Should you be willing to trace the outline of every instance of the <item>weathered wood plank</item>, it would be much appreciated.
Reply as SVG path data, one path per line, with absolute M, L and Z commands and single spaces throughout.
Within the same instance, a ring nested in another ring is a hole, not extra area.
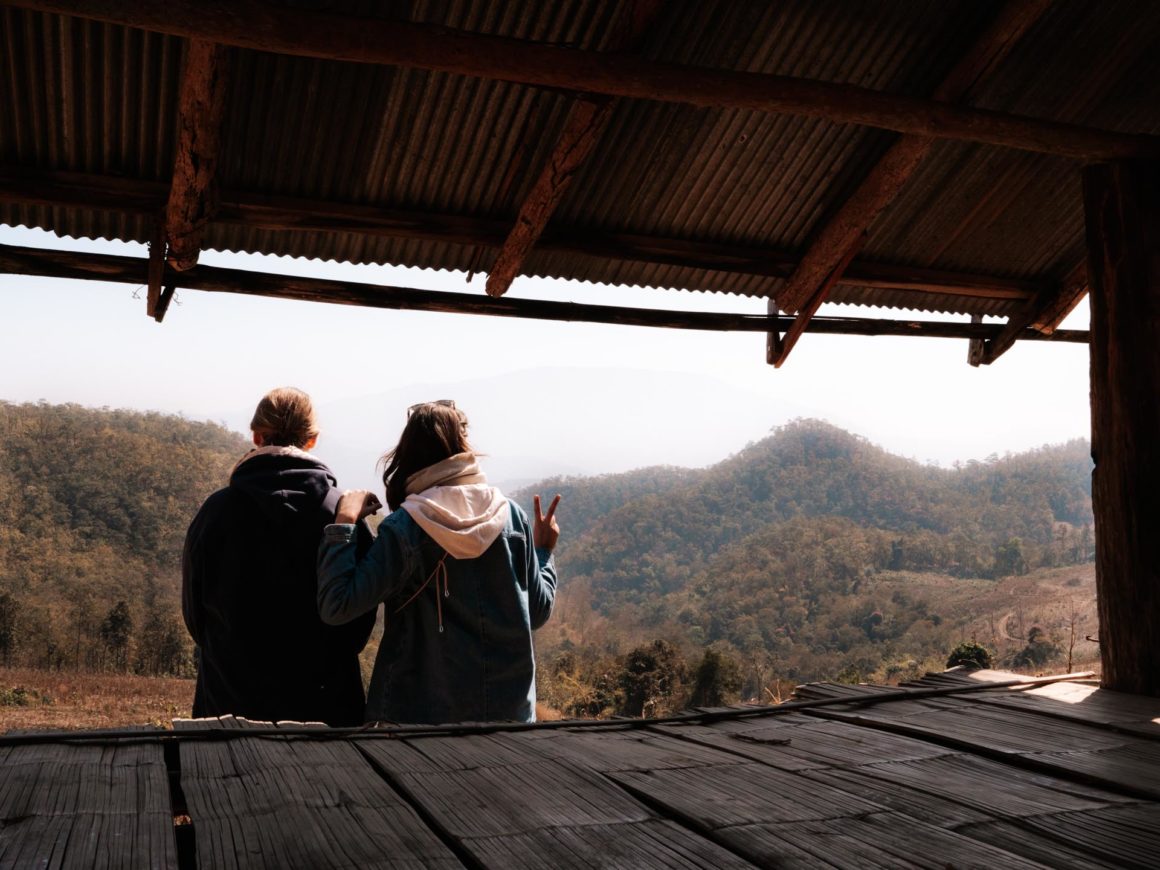
M 476 735 L 451 738 L 414 738 L 403 741 L 362 740 L 358 745 L 393 784 L 418 804 L 446 836 L 454 839 L 479 863 L 487 867 L 626 866 L 617 859 L 653 855 L 643 866 L 686 867 L 747 867 L 752 865 L 729 851 L 660 816 L 590 768 L 563 757 L 549 757 L 534 748 L 555 740 L 528 741 L 523 734 L 495 736 Z
M 960 833 L 1030 859 L 1040 861 L 1048 866 L 1081 870 L 1088 868 L 1123 868 L 1128 865 L 1123 856 L 1088 848 L 1083 839 L 1065 830 L 1061 831 L 1055 836 L 1030 830 L 1024 822 L 997 821 L 965 826 L 960 829 Z
M 823 722 L 804 715 L 779 717 L 766 720 L 724 721 L 705 726 L 663 726 L 656 729 L 675 738 L 695 742 L 743 756 L 783 770 L 794 771 L 851 766 L 893 760 L 913 760 L 950 754 L 952 750 L 924 741 L 871 730 L 838 722 Z
M 534 743 L 538 752 L 585 760 L 630 792 L 759 865 L 771 865 L 808 853 L 811 861 L 825 861 L 839 866 L 944 867 L 949 863 L 971 866 L 1037 866 L 999 849 L 949 831 L 953 825 L 990 819 L 991 815 L 942 799 L 949 809 L 937 819 L 945 830 L 920 818 L 891 811 L 860 783 L 844 779 L 846 772 L 831 772 L 830 780 L 784 771 L 729 753 L 666 736 L 575 731 Z M 908 809 L 940 802 L 917 793 L 895 803 Z M 893 849 L 883 849 L 884 839 L 894 842 Z M 873 761 L 872 751 L 867 750 L 866 761 Z M 870 818 L 878 820 L 865 829 Z
M 0 867 L 50 866 L 66 868 L 177 867 L 177 860 L 166 768 L 160 744 L 72 745 L 45 743 L 0 748 Z
M 195 832 L 199 867 L 295 867 L 299 868 L 360 867 L 402 868 L 463 866 L 451 850 L 429 830 L 411 807 L 378 776 L 355 746 L 343 741 L 294 739 L 258 738 L 217 742 L 192 740 L 181 743 L 181 780 Z M 217 727 L 246 728 L 248 721 L 224 716 Z M 204 727 L 215 720 L 188 720 L 174 725 L 178 728 Z
M 976 708 L 973 704 L 957 705 L 954 698 L 943 698 L 936 703 L 927 701 L 900 702 L 876 707 L 863 707 L 854 712 L 835 708 L 813 711 L 811 715 L 826 719 L 887 729 L 913 737 L 937 740 L 948 746 L 992 758 L 1009 758 L 1012 765 L 1045 773 L 1074 782 L 1081 781 L 1125 794 L 1160 800 L 1160 742 L 1134 736 L 1094 730 L 1086 744 L 1081 735 L 1072 734 L 1070 746 L 1060 727 L 1060 741 L 1066 748 L 1061 752 L 1052 738 L 1053 730 L 1045 719 L 1013 711 L 1008 724 L 976 731 L 972 726 Z M 1000 716 L 979 710 L 980 722 L 994 722 Z
M 211 41 L 192 39 L 187 43 L 178 99 L 178 134 L 171 185 L 165 213 L 165 224 L 169 265 L 183 272 L 197 263 L 205 228 L 216 209 L 216 175 L 230 66 L 228 49 Z

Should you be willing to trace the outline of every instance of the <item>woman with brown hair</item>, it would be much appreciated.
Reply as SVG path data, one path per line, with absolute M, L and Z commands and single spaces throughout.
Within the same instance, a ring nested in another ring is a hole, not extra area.
M 309 395 L 292 388 L 278 388 L 261 398 L 251 422 L 254 448 L 233 467 L 228 486 L 208 497 L 187 532 L 183 563 L 183 610 L 187 626 L 199 649 L 199 666 L 193 708 L 195 718 L 231 714 L 259 720 L 322 721 L 335 726 L 361 724 L 364 700 L 358 656 L 373 629 L 373 614 L 338 628 L 324 624 L 317 614 L 315 562 L 324 527 L 331 523 L 340 494 L 332 471 L 311 453 L 319 433 Z M 363 530 L 364 547 L 370 544 L 369 530 Z
M 535 672 L 532 632 L 548 621 L 555 597 L 556 577 L 552 553 L 560 531 L 554 515 L 559 495 L 543 516 L 536 496 L 534 525 L 521 508 L 487 483 L 467 437 L 467 417 L 448 400 L 413 405 L 398 445 L 384 457 L 387 502 L 392 512 L 380 523 L 377 539 L 364 557 L 357 556 L 353 523 L 382 506 L 372 492 L 345 492 L 339 502 L 334 525 L 327 527 L 318 554 L 318 607 L 323 621 L 339 625 L 384 605 L 386 625 L 368 692 L 367 721 L 428 723 L 535 719 Z

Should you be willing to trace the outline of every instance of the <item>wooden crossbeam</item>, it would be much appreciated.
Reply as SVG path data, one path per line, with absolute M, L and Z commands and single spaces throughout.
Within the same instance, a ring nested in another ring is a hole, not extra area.
M 388 309 L 470 314 L 541 320 L 595 323 L 709 331 L 764 333 L 789 328 L 794 321 L 789 317 L 771 318 L 764 315 L 673 311 L 486 296 L 264 273 L 199 265 L 172 277 L 176 288 Z M 147 280 L 148 260 L 141 258 L 28 248 L 0 244 L 0 273 L 141 285 Z M 808 331 L 823 334 L 875 336 L 901 336 L 962 339 L 995 337 L 1001 328 L 997 325 L 926 321 L 843 318 L 815 318 L 808 326 Z M 1059 330 L 1048 336 L 1030 329 L 1023 339 L 1085 344 L 1089 337 L 1087 331 Z
M 351 233 L 382 237 L 425 240 L 491 248 L 502 245 L 507 224 L 494 219 L 391 209 L 358 204 L 270 196 L 229 190 L 220 192 L 218 209 L 213 220 L 218 223 L 281 231 Z M 791 253 L 762 247 L 620 233 L 603 233 L 557 225 L 548 229 L 537 244 L 540 249 L 602 258 L 772 278 L 788 278 L 799 260 Z M 70 208 L 105 210 L 153 217 L 164 204 L 168 189 L 163 183 L 109 176 L 0 166 L 0 201 Z M 900 264 L 853 261 L 838 280 L 838 284 L 1019 303 L 1031 300 L 1043 288 L 1037 281 L 928 269 Z
M 576 174 L 602 139 L 616 104 L 615 99 L 590 97 L 576 100 L 570 108 L 561 134 L 535 182 L 520 207 L 515 223 L 494 260 L 485 285 L 488 296 L 499 297 L 507 291 L 562 201 Z M 630 50 L 636 48 L 662 6 L 660 0 L 639 0 L 629 6 L 614 48 Z
M 928 155 L 936 140 L 929 136 L 902 136 L 868 173 L 859 186 L 815 236 L 792 275 L 777 296 L 778 307 L 807 320 L 814 315 L 836 284 L 835 271 L 848 264 L 865 243 L 869 229 L 878 217 L 894 200 Z M 935 100 L 951 102 L 962 100 L 974 85 L 997 67 L 1020 39 L 1051 5 L 1052 0 L 1009 0 L 991 25 L 984 31 L 942 81 L 932 96 Z M 803 329 L 796 328 L 777 344 L 777 352 L 770 356 L 770 363 L 780 367 Z
M 402 21 L 364 18 L 263 3 L 258 0 L 5 0 L 13 6 L 89 19 L 260 51 L 351 62 L 402 66 L 588 93 L 716 108 L 731 108 L 823 118 L 834 122 L 864 125 L 935 138 L 974 142 L 1063 156 L 1086 161 L 1141 157 L 1160 158 L 1160 137 L 1116 132 L 881 92 L 854 85 L 766 74 L 685 66 L 624 54 L 604 54 Z
M 178 132 L 172 181 L 165 213 L 169 265 L 181 272 L 197 263 L 205 227 L 216 209 L 215 184 L 228 79 L 229 59 L 225 48 L 214 43 L 192 38 L 187 47 L 179 91 Z
M 1073 310 L 1088 291 L 1088 279 L 1086 261 L 1078 266 L 1060 283 L 1050 288 L 1046 288 L 1029 301 L 1022 312 L 1009 318 L 999 335 L 985 342 L 981 358 L 968 360 L 974 365 L 993 363 L 1025 335 L 1029 329 L 1046 334 L 1053 332 L 1067 315 Z

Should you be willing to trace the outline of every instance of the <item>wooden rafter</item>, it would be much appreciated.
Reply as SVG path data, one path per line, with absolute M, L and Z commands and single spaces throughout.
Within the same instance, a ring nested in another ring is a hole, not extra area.
M 763 315 L 674 311 L 525 299 L 495 298 L 468 293 L 455 293 L 227 269 L 200 265 L 171 277 L 177 286 L 186 289 L 388 309 L 470 314 L 530 319 L 713 331 L 767 333 L 773 328 L 789 328 L 791 318 L 770 318 Z M 140 258 L 27 248 L 0 244 L 0 273 L 139 285 L 146 281 L 148 270 L 148 258 Z M 966 339 L 995 337 L 1001 327 L 997 325 L 923 321 L 844 318 L 817 318 L 807 328 L 815 333 L 872 336 L 901 336 Z M 1087 331 L 1057 330 L 1050 336 L 1029 329 L 1026 339 L 1080 344 L 1088 341 Z
M 358 204 L 270 196 L 229 190 L 221 191 L 214 222 L 277 231 L 353 233 L 379 237 L 427 240 L 497 249 L 505 237 L 505 222 L 491 219 L 390 209 Z M 798 261 L 792 254 L 762 247 L 620 233 L 601 233 L 558 225 L 545 232 L 537 246 L 542 249 L 610 259 L 782 279 L 790 276 Z M 167 189 L 163 183 L 89 174 L 0 167 L 0 201 L 68 208 L 98 209 L 153 217 L 166 201 Z M 1043 287 L 1035 281 L 928 269 L 898 264 L 853 261 L 837 283 L 854 286 L 1019 303 L 1031 300 Z
M 864 244 L 870 227 L 878 217 L 894 200 L 928 155 L 936 140 L 928 136 L 902 136 L 870 171 L 856 190 L 817 234 L 792 275 L 776 298 L 779 307 L 809 321 L 838 281 L 834 273 L 850 262 Z M 935 100 L 950 102 L 962 100 L 977 83 L 997 67 L 1019 40 L 1051 5 L 1052 0 L 1009 0 L 992 24 L 984 31 L 942 81 L 932 96 Z M 803 328 L 795 328 L 783 339 L 771 340 L 767 360 L 776 366 L 781 366 Z
M 1160 158 L 1160 137 L 1116 132 L 880 92 L 850 84 L 800 79 L 768 74 L 683 66 L 625 54 L 604 54 L 408 22 L 356 17 L 243 0 L 11 0 L 13 6 L 90 19 L 260 51 L 341 61 L 411 67 L 609 96 L 824 118 L 837 123 L 858 124 L 942 139 L 970 141 L 1091 161 L 1138 157 Z
M 488 295 L 498 297 L 505 294 L 562 201 L 576 174 L 602 139 L 616 103 L 614 99 L 586 97 L 574 101 L 565 120 L 562 132 L 534 184 L 521 205 L 515 222 L 493 262 L 485 285 Z M 662 5 L 660 0 L 639 0 L 629 6 L 614 49 L 632 50 L 637 47 Z
M 188 44 L 180 84 L 178 118 L 179 128 L 171 186 L 165 213 L 169 263 L 175 270 L 186 270 L 197 263 L 205 227 L 216 209 L 215 183 L 227 86 L 229 59 L 226 49 L 214 43 L 193 38 Z
M 982 355 L 978 361 L 970 360 L 972 365 L 991 364 L 1013 346 L 1015 342 L 1026 335 L 1029 329 L 1042 333 L 1049 334 L 1055 330 L 1060 322 L 1073 310 L 1088 291 L 1088 279 L 1086 261 L 1078 266 L 1060 283 L 1042 291 L 1029 301 L 1022 312 L 1009 318 L 999 335 L 985 342 Z

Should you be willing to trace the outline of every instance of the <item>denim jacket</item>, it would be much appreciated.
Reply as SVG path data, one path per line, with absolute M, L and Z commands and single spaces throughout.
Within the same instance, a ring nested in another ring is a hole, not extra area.
M 532 546 L 530 522 L 521 507 L 510 501 L 510 515 L 500 536 L 477 559 L 453 559 L 402 509 L 394 511 L 380 525 L 375 543 L 361 560 L 356 559 L 354 525 L 327 525 L 318 553 L 318 609 L 324 623 L 343 624 L 385 603 L 385 628 L 369 688 L 366 720 L 417 723 L 512 720 L 535 721 L 535 669 L 532 633 L 549 619 L 555 598 L 556 574 L 551 552 Z

